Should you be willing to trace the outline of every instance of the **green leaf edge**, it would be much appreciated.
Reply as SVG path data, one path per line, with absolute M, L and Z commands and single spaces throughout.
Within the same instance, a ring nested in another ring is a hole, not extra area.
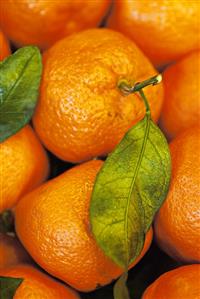
M 0 276 L 0 284 L 1 286 L 0 299 L 13 299 L 13 296 L 17 290 L 24 280 L 24 278 L 9 277 L 5 276 Z M 15 283 L 16 285 L 10 287 L 13 288 L 14 288 L 12 292 L 13 293 L 12 297 L 4 297 L 8 295 L 7 292 L 8 289 L 9 291 L 9 288 L 3 289 L 2 284 L 2 279 L 3 281 L 8 280 L 15 281 Z
M 169 160 L 170 168 L 169 181 L 168 188 L 166 192 L 166 195 L 169 190 L 170 185 L 171 169 L 171 159 L 169 147 L 165 136 L 158 126 L 152 121 L 151 116 L 150 114 L 145 114 L 145 115 L 134 127 L 138 125 L 140 125 L 138 124 L 146 119 L 144 118 L 148 118 L 149 128 L 150 128 L 151 123 L 159 129 L 160 133 L 165 141 L 166 145 L 167 145 L 170 161 Z M 127 270 L 128 266 L 135 261 L 141 252 L 143 250 L 141 250 L 139 254 L 135 255 L 129 262 L 129 265 L 124 265 L 118 263 L 114 260 L 112 259 L 110 255 L 108 255 L 99 241 L 96 237 L 95 234 L 93 234 L 91 221 L 90 220 L 91 230 L 93 236 L 97 243 L 103 251 L 105 255 L 109 258 L 117 265 L 123 269 L 124 269 L 124 274 Z M 93 187 L 93 191 L 95 185 L 97 181 L 101 171 L 104 167 L 104 164 L 100 170 L 97 174 L 95 180 L 94 186 Z M 143 248 L 145 240 L 145 235 L 149 229 L 153 222 L 152 222 L 150 226 L 144 232 L 142 243 L 143 243 L 142 249 Z M 133 127 L 131 127 L 125 134 L 123 138 L 124 138 Z M 113 151 L 109 154 L 107 158 L 111 155 L 114 150 L 115 152 L 115 150 L 118 145 L 117 145 Z M 161 206 L 156 210 L 155 209 L 154 217 L 159 209 Z M 91 208 L 89 211 L 89 216 L 91 220 Z M 162 204 L 163 202 L 166 197 L 162 199 Z M 93 196 L 93 192 L 92 190 L 92 194 Z M 106 160 L 105 159 L 105 163 L 104 161 L 105 164 Z M 147 137 L 146 140 L 148 139 Z M 148 131 L 149 133 L 149 130 Z M 147 136 L 148 138 L 148 135 Z M 91 197 L 92 199 L 92 196 Z
M 38 62 L 40 66 L 40 80 L 41 82 L 42 68 L 42 59 L 40 51 L 38 47 L 36 46 L 26 46 L 22 48 L 20 48 L 13 53 L 13 54 L 7 57 L 2 61 L 0 63 L 0 67 L 5 63 L 10 60 L 14 57 L 18 55 L 19 55 L 20 52 L 29 50 L 30 52 L 30 49 L 33 50 L 33 53 L 31 57 L 28 62 L 36 55 L 38 56 Z M 36 108 L 37 103 L 36 101 L 35 106 L 32 112 L 28 117 L 26 115 L 25 119 L 24 123 L 23 123 L 14 130 L 13 129 L 11 134 L 7 134 L 5 137 L 1 137 L 0 135 L 0 143 L 1 143 L 6 140 L 10 137 L 14 135 L 24 127 L 28 124 L 32 117 L 34 113 L 35 108 Z M 39 96 L 39 92 L 38 90 L 38 94 Z M 39 85 L 38 88 L 39 90 Z

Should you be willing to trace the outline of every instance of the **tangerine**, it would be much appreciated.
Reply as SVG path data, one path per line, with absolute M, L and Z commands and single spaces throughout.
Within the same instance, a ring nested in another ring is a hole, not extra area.
M 119 268 L 115 263 L 108 258 L 97 244 L 91 232 L 89 217 L 89 207 L 91 195 L 96 176 L 101 167 L 103 162 L 99 160 L 93 160 L 72 168 L 61 175 L 41 186 L 21 199 L 16 208 L 16 230 L 19 237 L 25 247 L 37 263 L 49 273 L 65 282 L 75 288 L 82 291 L 90 291 L 100 286 L 106 285 L 118 277 L 123 273 L 123 269 Z M 149 248 L 152 238 L 152 229 L 146 235 L 145 243 L 141 254 L 131 266 L 132 267 L 138 262 Z
M 159 246 L 169 255 L 179 261 L 186 262 L 200 262 L 200 244 L 199 240 L 200 232 L 200 208 L 199 204 L 200 186 L 200 158 L 199 154 L 200 150 L 200 126 L 196 126 L 190 128 L 179 135 L 171 142 L 170 147 L 172 162 L 172 175 L 170 188 L 166 199 L 156 216 L 154 228 L 155 228 L 155 235 Z
M 14 207 L 21 196 L 25 193 L 33 189 L 40 184 L 45 180 L 48 174 L 49 168 L 48 159 L 46 154 L 43 148 L 34 132 L 31 127 L 27 125 L 15 134 L 10 137 L 4 141 L 0 145 L 0 172 L 1 170 L 0 177 L 1 177 L 0 184 L 0 188 L 1 192 L 0 197 L 0 213 L 7 209 L 10 209 Z
M 55 1 L 39 0 L 30 2 L 29 0 L 0 0 L 0 6 L 1 14 L 0 25 L 3 29 L 9 38 L 11 40 L 18 46 L 35 45 L 43 49 L 48 48 L 58 40 L 77 31 L 98 26 L 106 13 L 110 5 L 110 0 L 79 0 Z
M 192 126 L 196 123 L 200 123 L 200 77 L 200 51 L 196 51 L 185 56 L 185 57 L 166 69 L 163 74 L 163 80 L 165 92 L 164 95 L 164 101 L 161 113 L 160 124 L 162 129 L 168 138 L 172 139 L 178 134 L 182 131 Z
M 152 65 L 135 44 L 121 34 L 107 29 L 91 29 L 73 35 L 59 41 L 44 54 L 44 68 L 41 85 L 40 94 L 40 98 L 33 118 L 34 126 L 39 136 L 46 147 L 53 153 L 61 159 L 76 163 L 92 159 L 93 157 L 106 155 L 113 150 L 120 141 L 128 129 L 145 116 L 145 108 L 143 102 L 138 94 L 123 95 L 118 86 L 120 80 L 125 79 L 131 83 L 141 81 L 155 75 L 156 71 Z M 162 83 L 156 86 L 148 86 L 145 90 L 151 108 L 152 116 L 155 121 L 159 118 L 163 97 Z
M 183 266 L 176 269 L 163 274 L 154 282 L 148 287 L 143 295 L 142 299 L 200 299 L 200 279 L 199 281 L 200 274 L 200 265 L 196 264 L 192 264 L 194 265 Z
M 121 32 L 133 40 L 155 65 L 162 65 L 179 58 L 192 51 L 200 48 L 200 32 L 199 28 L 200 10 L 200 6 L 198 1 L 177 0 L 133 0 L 135 1 L 126 0 L 120 1 L 116 0 L 114 3 L 114 9 L 109 22 L 109 27 L 110 27 Z
M 19 264 L 19 265 L 4 269 L 0 270 L 0 276 L 14 278 L 22 278 L 23 280 L 19 287 L 17 289 L 13 298 L 14 299 L 28 299 L 26 298 L 36 299 L 80 299 L 79 295 L 68 287 L 50 277 L 31 266 L 23 264 Z

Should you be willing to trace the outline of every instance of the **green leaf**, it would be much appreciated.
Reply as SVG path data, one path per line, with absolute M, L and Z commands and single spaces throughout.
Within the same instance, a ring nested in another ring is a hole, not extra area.
M 21 278 L 2 277 L 1 277 L 0 275 L 0 299 L 13 299 L 14 296 L 17 289 L 23 281 L 23 279 Z
M 130 299 L 129 293 L 128 290 L 126 283 L 127 282 L 128 274 L 126 271 L 116 282 L 114 286 L 113 292 L 114 296 L 115 299 Z
M 37 47 L 29 46 L 20 49 L 0 63 L 0 143 L 17 132 L 29 122 L 31 118 L 35 108 L 38 96 L 38 92 L 41 76 L 42 68 L 41 55 Z
M 90 208 L 90 220 L 92 231 L 97 242 L 104 251 L 106 255 L 122 268 L 126 270 L 129 264 L 135 260 L 142 250 L 146 233 L 149 229 L 152 223 L 155 214 L 161 205 L 166 196 L 169 186 L 171 170 L 171 162 L 169 150 L 167 142 L 164 136 L 157 126 L 152 122 L 149 112 L 143 119 L 128 131 L 120 143 L 112 153 L 107 158 L 102 168 L 97 176 L 92 196 Z

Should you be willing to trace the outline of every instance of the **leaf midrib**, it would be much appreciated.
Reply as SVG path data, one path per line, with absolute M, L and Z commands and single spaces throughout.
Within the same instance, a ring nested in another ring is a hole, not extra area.
M 128 248 L 128 213 L 130 205 L 131 197 L 134 184 L 138 174 L 139 168 L 140 167 L 143 156 L 146 146 L 149 133 L 150 123 L 150 119 L 151 117 L 148 113 L 146 116 L 147 120 L 147 124 L 145 130 L 145 134 L 142 146 L 141 154 L 139 156 L 136 166 L 135 174 L 134 175 L 131 183 L 131 187 L 127 198 L 127 203 L 125 211 L 125 224 L 124 222 L 125 238 L 126 248 Z M 128 255 L 128 251 L 127 249 L 126 268 L 128 268 L 128 262 L 129 264 Z
M 28 65 L 32 59 L 33 57 L 36 53 L 33 53 L 30 57 L 26 62 L 24 66 L 19 74 L 18 78 L 17 79 L 13 85 L 9 90 L 7 94 L 4 99 L 0 105 L 0 108 L 2 108 L 7 100 L 9 99 L 9 97 L 13 90 L 17 85 L 24 73 Z

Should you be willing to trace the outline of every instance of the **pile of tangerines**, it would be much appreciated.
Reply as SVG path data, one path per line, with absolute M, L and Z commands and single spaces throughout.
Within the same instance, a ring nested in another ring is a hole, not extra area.
M 4 59 L 11 54 L 10 44 L 14 50 L 27 45 L 35 45 L 40 48 L 43 58 L 43 71 L 38 102 L 31 123 L 26 126 L 0 144 L 0 212 L 2 216 L 8 209 L 13 212 L 15 224 L 15 233 L 0 234 L 0 277 L 22 277 L 23 281 L 15 292 L 14 299 L 34 298 L 39 299 L 66 299 L 85 298 L 83 292 L 91 292 L 110 283 L 121 275 L 123 270 L 107 257 L 97 244 L 90 230 L 89 215 L 89 207 L 91 195 L 96 176 L 104 162 L 104 158 L 115 148 L 129 128 L 142 119 L 145 113 L 145 108 L 139 96 L 135 94 L 124 96 L 118 88 L 118 83 L 121 78 L 125 78 L 129 81 L 139 82 L 154 75 L 162 70 L 163 82 L 155 86 L 148 86 L 145 90 L 151 110 L 153 120 L 158 123 L 169 142 L 172 164 L 172 174 L 169 192 L 165 201 L 154 219 L 153 228 L 147 233 L 143 249 L 139 257 L 131 266 L 132 267 L 142 258 L 149 248 L 153 239 L 162 250 L 179 263 L 177 268 L 160 276 L 147 288 L 142 296 L 143 299 L 200 299 L 200 196 L 200 17 L 200 4 L 198 0 L 73 0 L 54 1 L 38 0 L 0 0 L 0 60 Z M 52 158 L 70 169 L 52 178 L 48 178 L 53 166 Z

